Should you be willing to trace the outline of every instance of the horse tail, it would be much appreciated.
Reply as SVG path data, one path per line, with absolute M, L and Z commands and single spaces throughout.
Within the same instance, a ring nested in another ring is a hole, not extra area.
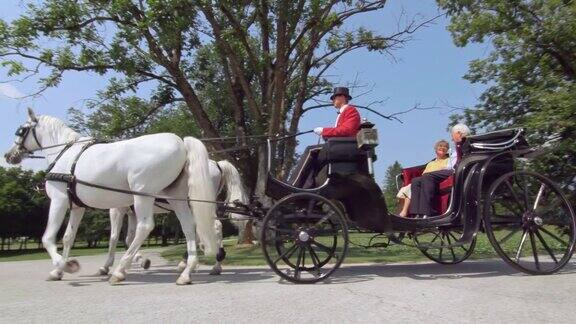
M 235 166 L 227 160 L 222 160 L 217 162 L 219 166 L 222 171 L 222 177 L 227 193 L 226 202 L 232 202 L 236 200 L 242 203 L 248 203 L 248 199 L 239 173 Z
M 226 202 L 232 202 L 236 200 L 247 205 L 248 201 L 248 197 L 242 182 L 239 172 L 233 164 L 226 160 L 222 160 L 217 162 L 219 167 L 222 171 L 222 179 L 225 186 L 227 195 L 226 198 Z M 239 220 L 243 217 L 242 215 L 231 213 L 230 216 L 234 225 L 238 227 L 243 227 L 245 224 Z
M 188 164 L 187 168 L 188 176 L 188 186 L 189 190 L 188 197 L 191 199 L 196 199 L 210 201 L 216 201 L 216 193 L 209 172 L 209 159 L 207 150 L 204 144 L 200 141 L 192 137 L 185 137 L 183 140 L 186 146 L 188 157 Z M 209 256 L 215 255 L 218 250 L 217 236 L 215 231 L 216 209 L 215 203 L 192 201 L 191 206 L 197 226 L 197 233 L 201 242 L 204 246 L 204 253 Z

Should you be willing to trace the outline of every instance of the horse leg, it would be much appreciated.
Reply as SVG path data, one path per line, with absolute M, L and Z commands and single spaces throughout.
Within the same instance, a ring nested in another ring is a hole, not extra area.
M 105 263 L 99 270 L 99 275 L 107 275 L 111 266 L 113 265 L 115 257 L 115 253 L 117 246 L 122 225 L 124 216 L 127 212 L 127 208 L 112 208 L 109 212 L 110 222 L 111 226 L 111 230 L 109 244 L 108 255 L 107 259 Z
M 131 209 L 127 212 L 128 220 L 127 233 L 125 241 L 126 247 L 130 246 L 134 238 L 136 230 L 137 221 L 136 216 L 133 211 Z M 140 251 L 138 251 L 134 258 L 134 261 L 138 262 L 142 257 Z
M 127 213 L 128 218 L 127 231 L 126 235 L 125 242 L 126 247 L 129 247 L 134 239 L 136 231 L 136 227 L 137 223 L 136 215 L 134 213 L 131 209 L 128 209 L 126 215 Z
M 223 239 L 222 224 L 219 220 L 215 220 L 215 228 L 218 242 L 219 250 L 216 256 L 216 263 L 213 267 L 210 273 L 210 275 L 220 275 L 222 271 L 222 266 L 221 264 L 224 259 L 225 255 L 225 253 L 223 245 Z
M 187 242 L 187 251 L 188 255 L 185 267 L 176 282 L 177 285 L 186 285 L 191 283 L 190 273 L 198 266 L 198 261 L 196 247 L 196 237 L 195 224 L 192 212 L 187 202 L 177 201 L 171 201 L 170 204 L 177 216 L 180 223 Z
M 177 267 L 177 271 L 180 272 L 182 272 L 186 267 L 188 255 L 187 249 L 186 251 L 183 255 L 182 260 L 178 263 Z
M 64 264 L 62 256 L 57 252 L 56 237 L 59 230 L 63 222 L 67 210 L 69 206 L 68 201 L 64 199 L 52 199 L 49 210 L 49 214 L 47 226 L 42 238 L 43 245 L 50 256 L 55 269 L 50 272 L 48 280 L 61 280 L 63 276 L 63 270 Z
M 154 228 L 153 209 L 154 203 L 154 199 L 152 198 L 140 196 L 134 196 L 134 205 L 137 221 L 135 236 L 129 247 L 110 277 L 109 282 L 113 285 L 125 280 L 126 274 L 126 270 L 130 265 L 134 257 L 147 237 Z
M 75 259 L 68 259 L 70 251 L 74 243 L 75 239 L 80 223 L 85 212 L 85 208 L 74 208 L 70 210 L 69 220 L 63 239 L 63 252 L 62 257 L 65 262 L 63 270 L 68 273 L 74 273 L 80 270 L 80 266 L 79 262 Z
M 126 239 L 126 246 L 130 245 L 134 238 L 136 225 L 137 221 L 135 215 L 130 209 L 127 214 L 128 216 L 128 229 Z M 139 261 L 141 267 L 146 270 L 150 267 L 151 263 L 150 259 L 146 258 L 142 256 L 141 250 L 139 250 L 135 256 L 134 261 L 138 263 Z

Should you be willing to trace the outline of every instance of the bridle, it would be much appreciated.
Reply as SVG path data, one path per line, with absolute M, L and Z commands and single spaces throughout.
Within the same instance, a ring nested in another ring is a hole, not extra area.
M 19 138 L 15 142 L 18 149 L 28 155 L 29 158 L 42 158 L 33 155 L 34 152 L 43 149 L 42 145 L 41 145 L 37 136 L 36 131 L 37 121 L 32 123 L 28 123 L 20 127 L 16 130 L 15 135 Z M 31 133 L 38 147 L 37 149 L 31 150 L 26 148 L 25 144 L 26 140 Z

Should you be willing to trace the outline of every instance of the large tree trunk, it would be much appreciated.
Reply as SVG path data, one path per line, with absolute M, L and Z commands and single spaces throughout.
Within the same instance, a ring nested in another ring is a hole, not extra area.
M 252 220 L 248 221 L 245 227 L 239 231 L 239 235 L 237 244 L 240 245 L 253 245 L 256 240 L 256 237 L 253 229 Z
M 254 194 L 260 202 L 262 202 L 264 206 L 269 207 L 271 204 L 271 199 L 265 195 L 266 181 L 268 176 L 267 163 L 268 162 L 266 145 L 263 144 L 259 147 L 257 155 L 257 173 L 256 181 L 254 185 Z M 256 232 L 255 234 L 253 228 L 251 221 L 249 221 L 245 228 L 239 232 L 238 243 L 241 244 L 254 244 L 251 242 L 256 241 L 259 236 Z

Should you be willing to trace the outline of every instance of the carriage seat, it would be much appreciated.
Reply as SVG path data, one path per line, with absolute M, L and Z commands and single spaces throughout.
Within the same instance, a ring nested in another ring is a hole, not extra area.
M 345 137 L 336 137 L 327 139 L 327 140 L 319 154 L 320 167 L 321 173 L 329 166 L 331 167 L 330 173 L 348 174 L 361 173 L 368 173 L 367 154 L 371 155 L 374 162 L 377 158 L 373 149 L 366 151 L 358 148 L 358 143 L 355 138 Z
M 477 135 L 472 135 L 465 138 L 463 143 L 462 150 L 464 156 L 473 153 L 485 153 L 489 152 L 491 153 L 500 152 L 506 150 L 520 150 L 530 148 L 524 136 L 525 130 L 522 128 L 513 128 L 511 129 L 505 129 Z
M 454 179 L 453 175 L 442 181 L 439 185 L 439 193 L 434 199 L 435 209 L 439 211 L 442 215 L 448 209 L 449 201 Z M 402 186 L 405 186 L 411 183 L 414 178 L 422 176 L 424 170 L 426 166 L 426 164 L 402 169 L 401 179 L 402 177 Z

